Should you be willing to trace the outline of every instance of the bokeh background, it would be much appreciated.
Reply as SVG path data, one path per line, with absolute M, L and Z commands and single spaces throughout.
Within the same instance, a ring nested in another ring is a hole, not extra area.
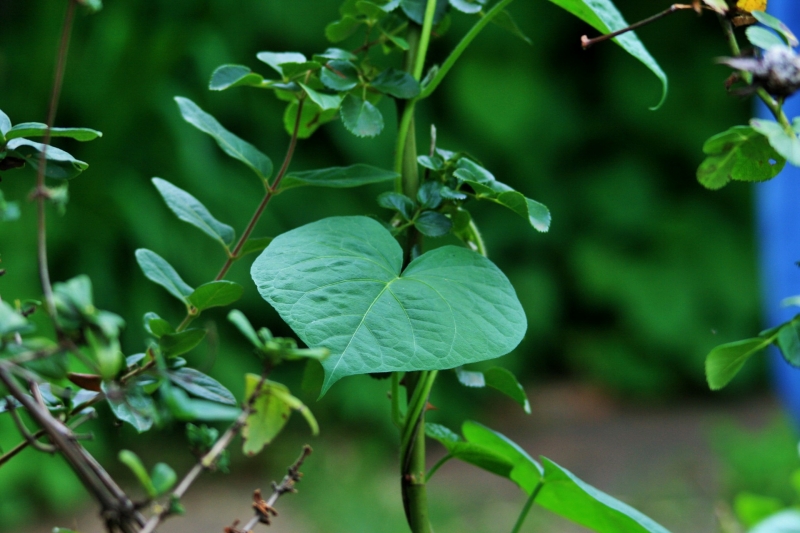
M 517 374 L 531 394 L 534 414 L 527 418 L 518 407 L 493 393 L 463 389 L 447 374 L 437 384 L 434 418 L 455 427 L 466 417 L 497 422 L 496 427 L 520 439 L 531 454 L 547 453 L 591 482 L 646 509 L 675 531 L 716 531 L 714 516 L 743 487 L 793 501 L 787 473 L 799 466 L 794 431 L 770 398 L 763 362 L 756 358 L 724 392 L 708 393 L 703 374 L 704 356 L 714 345 L 750 336 L 761 328 L 750 185 L 734 184 L 714 193 L 703 189 L 694 178 L 705 138 L 749 119 L 751 103 L 724 94 L 728 70 L 712 61 L 728 52 L 715 17 L 678 13 L 638 33 L 670 78 L 670 95 L 661 110 L 649 111 L 661 95 L 659 83 L 643 66 L 610 43 L 583 52 L 578 38 L 594 31 L 545 0 L 523 0 L 509 8 L 531 45 L 492 25 L 484 31 L 436 93 L 419 107 L 420 145 L 426 145 L 428 124 L 435 123 L 441 148 L 471 151 L 501 180 L 550 207 L 554 219 L 549 234 L 538 234 L 513 215 L 493 206 L 475 206 L 474 215 L 488 243 L 490 256 L 510 277 L 529 316 L 529 332 L 519 348 L 499 361 Z M 337 18 L 338 0 L 156 0 L 135 3 L 110 0 L 98 15 L 77 17 L 56 125 L 98 128 L 105 136 L 91 143 L 57 142 L 91 166 L 71 184 L 67 212 L 49 215 L 50 262 L 54 281 L 85 273 L 92 279 L 97 306 L 121 314 L 129 323 L 122 339 L 126 354 L 142 351 L 141 315 L 152 310 L 177 324 L 184 311 L 165 291 L 144 279 L 133 258 L 135 248 L 150 248 L 168 259 L 191 285 L 211 280 L 225 260 L 215 242 L 173 217 L 149 181 L 156 175 L 192 192 L 220 219 L 241 231 L 262 194 L 260 184 L 245 167 L 225 156 L 209 138 L 182 121 L 172 97 L 186 95 L 279 163 L 289 140 L 282 126 L 283 104 L 267 92 L 245 87 L 215 94 L 206 89 L 210 73 L 221 63 L 243 63 L 266 75 L 269 68 L 254 59 L 258 51 L 299 51 L 309 55 L 325 49 L 324 25 Z M 276 375 L 307 401 L 323 425 L 299 495 L 288 498 L 278 531 L 404 531 L 394 465 L 395 431 L 388 419 L 387 384 L 364 377 L 348 378 L 319 402 L 300 391 L 301 369 L 286 367 Z M 0 0 L 0 107 L 15 122 L 44 121 L 64 2 Z M 61 460 L 28 451 L 0 470 L 0 530 L 46 531 L 54 524 L 93 532 L 86 495 Z M 523 500 L 513 485 L 453 466 L 432 489 L 441 531 L 496 531 L 509 529 Z M 234 453 L 234 477 L 206 479 L 194 509 L 213 513 L 203 528 L 218 531 L 237 517 L 247 518 L 248 491 L 281 476 L 308 437 L 301 421 L 295 419 L 273 448 L 254 461 Z M 4 299 L 39 297 L 34 248 L 35 208 L 25 200 L 35 181 L 32 170 L 4 172 L 0 186 L 7 199 L 21 201 L 22 219 L 0 226 L 1 293 Z M 363 162 L 390 168 L 394 138 L 393 103 L 380 103 L 388 126 L 376 139 L 356 139 L 336 120 L 299 145 L 292 169 L 309 169 Z M 382 212 L 374 202 L 382 187 L 355 190 L 296 190 L 271 202 L 256 235 L 273 235 L 325 216 Z M 125 479 L 113 454 L 121 445 L 135 450 L 149 461 L 167 460 L 180 472 L 191 463 L 180 427 L 167 427 L 137 439 L 130 428 L 97 424 L 91 450 Z M 189 355 L 191 364 L 212 374 L 241 398 L 244 372 L 257 370 L 258 363 L 224 318 L 225 310 L 202 316 L 218 341 Z M 229 278 L 248 287 L 237 308 L 278 335 L 290 333 L 253 289 L 247 259 L 234 266 Z M 475 19 L 453 12 L 451 29 L 433 43 L 430 58 L 441 62 Z M 627 20 L 638 20 L 667 7 L 667 2 L 616 1 Z M 568 530 L 542 513 L 529 519 L 529 531 Z M 0 447 L 8 449 L 20 439 L 7 418 L 0 418 Z

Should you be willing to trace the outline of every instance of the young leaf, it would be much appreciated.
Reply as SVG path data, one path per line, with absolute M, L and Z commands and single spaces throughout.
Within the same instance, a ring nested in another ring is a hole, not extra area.
M 731 180 L 746 181 L 764 181 L 774 178 L 783 168 L 786 161 L 770 145 L 766 137 L 748 126 L 735 126 L 708 139 L 703 146 L 704 153 L 708 156 L 699 167 L 697 173 L 698 181 L 707 188 L 713 190 L 721 188 Z
M 379 194 L 377 201 L 378 205 L 384 208 L 397 211 L 407 220 L 411 219 L 415 210 L 415 205 L 412 199 L 400 193 L 390 191 Z
M 153 468 L 151 475 L 152 484 L 155 491 L 155 496 L 159 496 L 168 492 L 177 481 L 177 476 L 174 470 L 165 463 L 157 463 Z
M 233 421 L 242 413 L 238 407 L 234 407 L 204 400 L 191 399 L 183 390 L 168 386 L 165 401 L 172 414 L 177 420 L 186 421 Z
M 243 295 L 243 287 L 237 283 L 224 280 L 217 280 L 209 282 L 198 287 L 188 298 L 188 302 L 200 311 L 213 307 L 227 306 L 236 301 Z
M 240 86 L 252 86 L 259 87 L 264 84 L 264 78 L 260 75 L 251 71 L 249 67 L 238 65 L 229 64 L 227 65 L 222 65 L 213 71 L 209 84 L 209 90 L 219 91 Z
M 394 180 L 399 176 L 397 173 L 365 164 L 357 164 L 346 167 L 334 167 L 316 170 L 289 173 L 285 176 L 280 185 L 280 190 L 284 190 L 302 186 L 311 186 L 335 188 L 348 188 Z
M 47 124 L 30 122 L 28 123 L 22 123 L 14 125 L 4 136 L 8 140 L 24 137 L 41 137 L 45 136 L 47 129 Z M 102 136 L 102 132 L 87 128 L 57 128 L 55 127 L 50 130 L 50 137 L 66 137 L 81 141 L 90 141 Z
M 549 0 L 571 13 L 604 34 L 612 32 L 629 26 L 611 0 Z M 668 83 L 666 75 L 657 63 L 645 48 L 634 32 L 629 32 L 615 38 L 614 41 L 630 54 L 641 62 L 655 74 L 662 84 L 662 97 L 656 106 L 650 109 L 658 109 L 665 101 L 668 90 Z
M 160 285 L 177 298 L 185 303 L 194 290 L 192 287 L 185 283 L 174 269 L 169 263 L 156 253 L 146 249 L 136 249 L 135 256 L 137 261 L 145 276 L 156 284 Z
M 442 214 L 437 212 L 428 210 L 420 213 L 414 221 L 414 225 L 420 233 L 428 237 L 441 237 L 448 234 L 452 228 L 453 224 L 449 218 Z
M 526 414 L 531 414 L 531 407 L 524 389 L 513 374 L 505 368 L 499 367 L 494 367 L 487 370 L 483 373 L 485 379 L 486 385 L 495 389 L 511 398 L 523 407 Z
M 719 390 L 731 381 L 750 357 L 766 348 L 773 342 L 774 337 L 764 338 L 759 337 L 733 342 L 715 347 L 706 358 L 705 365 L 706 375 L 709 386 L 712 390 Z
M 206 329 L 193 328 L 181 331 L 177 333 L 164 335 L 159 338 L 159 347 L 163 355 L 168 358 L 178 356 L 188 352 L 200 344 L 206 335 Z
M 88 168 L 88 164 L 75 158 L 68 153 L 53 146 L 48 146 L 21 138 L 9 140 L 6 145 L 6 149 L 9 155 L 18 157 L 30 165 L 34 170 L 38 169 L 40 154 L 46 148 L 47 165 L 45 173 L 48 178 L 69 180 L 75 177 Z
M 394 68 L 390 68 L 382 72 L 370 82 L 371 86 L 381 92 L 401 99 L 408 99 L 416 97 L 420 92 L 420 84 L 408 73 Z
M 197 370 L 190 368 L 181 368 L 176 370 L 168 372 L 169 379 L 176 385 L 195 396 L 201 398 L 224 404 L 233 405 L 237 404 L 236 399 L 230 391 L 217 381 L 209 376 Z
M 350 132 L 359 137 L 373 137 L 378 135 L 382 130 L 384 126 L 383 116 L 377 108 L 370 102 L 362 99 L 349 93 L 343 100 L 340 113 L 345 126 Z
M 221 241 L 226 248 L 232 244 L 235 238 L 235 233 L 232 227 L 220 222 L 213 217 L 205 206 L 189 193 L 160 178 L 153 178 L 152 181 L 168 206 L 176 215 L 179 219 L 191 224 L 213 238 Z
M 762 119 L 753 119 L 749 122 L 754 129 L 767 137 L 771 146 L 790 163 L 795 166 L 800 166 L 800 140 L 797 133 L 800 129 L 800 118 L 795 118 L 793 126 L 793 132 L 788 132 L 779 124 L 773 121 Z
M 266 180 L 270 177 L 273 167 L 270 159 L 251 144 L 241 139 L 227 130 L 212 116 L 205 112 L 192 101 L 182 97 L 174 97 L 185 121 L 191 124 L 201 131 L 211 136 L 226 154 L 242 162 L 256 173 L 262 180 Z
M 321 110 L 325 111 L 332 110 L 336 110 L 340 107 L 342 100 L 342 96 L 337 94 L 333 95 L 327 94 L 313 90 L 310 87 L 303 83 L 298 84 L 304 89 L 311 100 L 318 105 Z
M 121 450 L 118 454 L 119 461 L 126 465 L 134 474 L 150 498 L 154 498 L 158 496 L 158 493 L 144 465 L 139 457 L 134 452 L 127 450 Z
M 307 61 L 306 57 L 302 53 L 294 52 L 281 52 L 279 53 L 262 51 L 258 53 L 256 56 L 259 60 L 267 64 L 284 77 L 284 73 L 280 66 L 280 65 L 288 63 L 303 63 Z
M 800 321 L 793 320 L 784 325 L 779 329 L 777 337 L 777 344 L 785 360 L 793 366 L 800 367 Z
M 765 28 L 757 26 L 749 26 L 745 32 L 749 41 L 753 46 L 767 50 L 775 46 L 784 46 L 784 42 L 782 38 Z
M 355 66 L 350 61 L 342 60 L 330 60 L 322 69 L 320 73 L 320 80 L 327 88 L 337 91 L 347 91 L 353 89 L 359 82 L 358 72 Z
M 788 26 L 778 19 L 762 10 L 753 10 L 751 13 L 756 20 L 762 24 L 778 32 L 790 47 L 797 47 L 800 43 L 797 38 Z
M 467 249 L 450 246 L 438 248 L 419 256 L 401 273 L 403 252 L 398 243 L 380 223 L 367 217 L 332 217 L 301 227 L 278 236 L 254 263 L 250 273 L 261 294 L 309 347 L 327 347 L 332 355 L 322 363 L 327 373 L 323 393 L 335 382 L 345 376 L 365 373 L 443 369 L 497 357 L 511 351 L 520 341 L 526 329 L 525 315 L 511 285 L 499 269 L 487 259 Z M 474 306 L 474 301 L 482 301 L 479 313 Z
M 241 311 L 235 309 L 230 311 L 227 318 L 231 322 L 236 326 L 239 330 L 256 348 L 260 348 L 263 344 L 261 340 L 258 337 L 254 329 L 249 321 Z
M 148 430 L 152 427 L 156 414 L 156 407 L 151 397 L 146 394 L 140 385 L 134 384 L 124 389 L 119 388 L 111 382 L 103 382 L 100 388 L 105 395 L 112 411 L 116 418 L 130 424 L 140 433 Z

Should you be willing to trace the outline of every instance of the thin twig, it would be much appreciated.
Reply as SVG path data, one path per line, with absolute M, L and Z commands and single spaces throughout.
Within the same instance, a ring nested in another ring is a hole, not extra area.
M 584 35 L 580 38 L 583 49 L 587 49 L 596 44 L 608 40 L 656 21 L 677 11 L 682 10 L 694 10 L 695 6 L 684 4 L 674 4 L 665 10 L 657 14 L 619 30 L 591 39 Z
M 21 419 L 16 411 L 16 406 L 10 400 L 6 400 L 8 411 L 12 418 L 18 430 L 25 440 L 27 444 L 39 451 L 52 454 L 56 452 L 56 448 L 53 446 L 38 442 L 35 434 L 31 434 Z

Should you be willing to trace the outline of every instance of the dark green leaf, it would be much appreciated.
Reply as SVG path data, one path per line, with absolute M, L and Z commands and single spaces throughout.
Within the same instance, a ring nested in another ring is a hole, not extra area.
M 174 269 L 169 263 L 156 253 L 146 249 L 138 249 L 135 253 L 136 259 L 145 276 L 156 284 L 160 285 L 177 298 L 184 302 L 193 293 L 194 289 L 184 282 Z
M 427 0 L 400 0 L 400 6 L 408 18 L 420 25 L 423 23 L 427 2 Z M 437 0 L 433 21 L 434 25 L 440 22 L 447 10 L 448 4 L 448 0 Z
M 714 348 L 707 357 L 705 363 L 706 377 L 711 390 L 719 390 L 731 381 L 750 357 L 764 349 L 772 343 L 775 338 L 753 338 L 721 345 Z
M 625 28 L 628 24 L 614 5 L 611 0 L 549 0 L 571 13 L 604 34 Z M 658 77 L 662 84 L 662 96 L 659 102 L 653 109 L 657 109 L 662 105 L 667 96 L 668 86 L 667 78 L 663 71 L 645 48 L 634 32 L 628 32 L 614 39 L 614 41 L 630 54 L 640 61 Z
M 288 63 L 305 63 L 307 60 L 305 56 L 301 53 L 293 52 L 283 52 L 277 53 L 264 51 L 257 54 L 256 58 L 267 64 L 283 76 L 284 73 L 280 65 Z
M 793 320 L 780 328 L 777 337 L 777 344 L 785 360 L 793 366 L 800 367 L 800 321 Z
M 229 321 L 233 323 L 239 330 L 256 348 L 260 348 L 263 344 L 261 340 L 258 337 L 254 329 L 249 321 L 241 311 L 235 309 L 230 311 L 227 317 Z
M 158 493 L 144 465 L 139 457 L 133 452 L 129 450 L 121 450 L 118 454 L 119 461 L 126 465 L 133 473 L 150 498 L 154 498 L 158 496 Z
M 75 158 L 68 153 L 52 146 L 47 146 L 46 151 L 47 164 L 45 175 L 50 178 L 57 179 L 72 179 L 88 168 L 88 164 Z M 38 169 L 41 150 L 45 150 L 45 145 L 22 138 L 17 138 L 8 142 L 6 146 L 9 155 L 20 158 L 30 165 L 34 170 Z
M 428 237 L 441 237 L 448 234 L 452 228 L 452 223 L 450 219 L 443 214 L 433 211 L 423 211 L 415 218 L 414 225 L 420 233 Z
M 311 186 L 337 188 L 348 188 L 394 180 L 398 177 L 397 173 L 368 165 L 364 164 L 357 164 L 346 167 L 334 167 L 316 170 L 289 173 L 285 176 L 280 185 L 280 190 L 284 190 L 302 186 Z
M 800 128 L 800 117 L 797 117 L 793 125 L 793 132 L 788 132 L 778 123 L 770 120 L 762 119 L 753 119 L 749 122 L 754 129 L 767 137 L 771 146 L 790 163 L 795 166 L 800 166 L 800 140 L 797 133 Z
M 752 16 L 758 20 L 762 24 L 777 31 L 784 39 L 790 47 L 796 47 L 799 43 L 797 38 L 788 26 L 774 16 L 762 11 L 751 11 Z
M 174 470 L 165 463 L 157 463 L 153 468 L 151 477 L 153 486 L 155 490 L 155 496 L 159 496 L 167 493 L 177 481 L 177 476 Z
M 783 168 L 785 161 L 770 145 L 766 137 L 748 126 L 736 126 L 707 140 L 702 149 L 708 157 L 700 166 L 697 173 L 698 181 L 708 189 L 719 189 L 731 180 L 748 181 L 764 181 L 775 177 Z
M 435 181 L 430 181 L 423 184 L 419 189 L 417 195 L 417 199 L 422 209 L 434 209 L 440 206 L 442 200 L 441 193 L 442 184 Z
M 216 280 L 199 286 L 188 298 L 188 302 L 200 311 L 213 307 L 227 306 L 236 301 L 243 295 L 243 287 L 237 283 L 224 280 Z
M 211 136 L 226 154 L 242 162 L 256 173 L 262 180 L 266 180 L 270 177 L 273 167 L 270 159 L 251 144 L 241 139 L 227 130 L 212 116 L 205 112 L 192 101 L 182 97 L 174 97 L 185 121 L 191 124 L 201 131 Z
M 340 20 L 329 23 L 325 29 L 325 35 L 328 40 L 334 43 L 340 42 L 350 37 L 363 22 L 350 15 L 345 15 Z
M 41 137 L 46 136 L 47 124 L 30 122 L 28 123 L 22 123 L 14 125 L 4 136 L 8 140 L 24 137 Z M 81 141 L 90 141 L 102 136 L 102 132 L 87 128 L 57 128 L 55 127 L 50 130 L 50 137 L 66 137 Z
M 148 430 L 152 427 L 156 413 L 156 407 L 151 397 L 145 394 L 141 386 L 137 385 L 130 386 L 126 389 L 120 389 L 111 382 L 104 382 L 101 387 L 116 418 L 130 424 L 140 433 Z
M 492 18 L 491 22 L 502 28 L 530 45 L 532 44 L 531 39 L 521 30 L 512 16 L 507 10 L 503 10 L 494 17 Z
M 252 70 L 246 66 L 229 64 L 218 67 L 212 74 L 209 84 L 209 90 L 220 91 L 231 88 L 241 86 L 252 86 L 259 87 L 264 85 L 264 78 L 260 75 L 251 71 Z
M 153 178 L 152 181 L 168 206 L 176 215 L 179 219 L 191 224 L 213 238 L 221 241 L 226 248 L 234 242 L 235 233 L 232 227 L 222 223 L 215 219 L 204 205 L 189 193 L 160 178 Z
M 342 96 L 338 94 L 327 94 L 320 92 L 314 90 L 302 83 L 298 84 L 304 89 L 311 100 L 318 105 L 321 110 L 325 111 L 332 110 L 336 110 L 340 107 L 342 100 Z
M 436 171 L 442 170 L 444 167 L 444 162 L 442 158 L 438 156 L 418 156 L 417 160 L 420 165 L 426 168 Z
M 403 194 L 391 191 L 380 194 L 377 199 L 378 206 L 397 211 L 407 220 L 411 219 L 415 210 L 415 205 L 413 200 Z
M 486 0 L 449 0 L 451 6 L 456 9 L 464 13 L 469 14 L 475 14 L 480 12 L 483 8 L 486 3 Z
M 398 48 L 403 51 L 409 50 L 409 45 L 407 40 L 403 38 L 396 35 L 390 34 L 392 33 L 383 32 L 383 35 L 390 41 Z
M 359 137 L 373 137 L 378 135 L 382 130 L 384 126 L 383 116 L 377 108 L 370 102 L 359 98 L 349 93 L 344 99 L 342 104 L 340 113 L 345 126 L 350 132 Z
M 746 37 L 753 46 L 767 50 L 775 46 L 784 46 L 784 42 L 783 39 L 768 29 L 758 26 L 751 26 L 746 29 Z
M 379 372 L 443 369 L 497 357 L 511 351 L 522 339 L 527 325 L 524 312 L 509 281 L 492 262 L 476 253 L 460 247 L 445 246 L 420 255 L 401 273 L 403 253 L 395 238 L 378 222 L 366 217 L 333 217 L 303 226 L 278 236 L 252 266 L 251 274 L 261 294 L 309 347 L 326 347 L 332 355 L 322 363 L 326 370 L 325 392 L 336 380 L 349 375 Z M 474 306 L 476 301 L 482 301 L 479 309 Z
M 298 138 L 303 139 L 307 138 L 321 125 L 335 118 L 337 110 L 333 110 L 323 111 L 317 104 L 307 99 L 302 109 L 302 113 L 298 124 L 297 117 L 299 106 L 298 102 L 294 101 L 288 105 L 284 117 L 284 125 L 288 134 L 292 136 L 296 124 L 299 125 L 298 134 Z
M 359 83 L 358 72 L 355 66 L 350 61 L 340 60 L 330 60 L 323 68 L 320 73 L 320 80 L 327 88 L 337 91 L 347 91 L 354 88 Z
M 192 399 L 181 389 L 170 387 L 168 395 L 165 399 L 171 413 L 177 420 L 184 421 L 233 421 L 242 413 L 239 408 L 203 400 Z
M 190 368 L 182 368 L 180 369 L 168 372 L 170 380 L 176 385 L 182 388 L 194 396 L 219 403 L 233 405 L 237 404 L 236 399 L 230 391 L 217 381 L 209 376 L 197 370 Z
M 187 329 L 177 333 L 164 335 L 159 338 L 159 346 L 162 352 L 165 357 L 174 357 L 188 352 L 200 344 L 206 335 L 206 329 L 193 328 Z
M 240 258 L 249 254 L 254 253 L 261 252 L 273 239 L 273 237 L 261 237 L 259 238 L 250 238 L 243 246 L 239 253 L 238 257 Z
M 286 63 L 281 65 L 281 68 L 285 77 L 290 78 L 304 77 L 310 71 L 314 71 L 318 70 L 323 66 L 319 63 L 314 61 L 305 61 L 307 62 L 295 63 Z
M 370 82 L 371 86 L 381 92 L 401 99 L 408 99 L 416 97 L 420 92 L 420 84 L 408 73 L 394 68 L 390 68 L 382 72 Z
M 158 338 L 165 334 L 175 333 L 175 329 L 166 320 L 162 319 L 156 314 L 152 312 L 149 312 L 144 315 L 144 329 L 157 338 Z M 131 366 L 129 362 L 127 366 Z

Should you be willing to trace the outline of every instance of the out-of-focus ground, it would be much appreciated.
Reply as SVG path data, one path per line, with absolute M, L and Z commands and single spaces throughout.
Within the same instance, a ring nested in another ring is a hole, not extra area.
M 737 423 L 745 431 L 759 431 L 780 416 L 778 403 L 768 397 L 738 401 L 733 404 L 689 404 L 653 407 L 617 403 L 591 387 L 563 383 L 530 392 L 533 414 L 528 417 L 515 408 L 484 421 L 522 445 L 533 456 L 544 455 L 566 467 L 587 482 L 635 506 L 675 533 L 709 533 L 718 531 L 715 511 L 726 503 L 720 498 L 724 465 L 712 448 L 711 433 L 724 421 Z M 282 497 L 276 506 L 280 514 L 268 530 L 274 533 L 405 532 L 394 465 L 384 460 L 386 453 L 330 435 L 316 439 L 316 452 L 308 460 L 299 494 Z M 523 493 L 509 482 L 453 460 L 442 467 L 428 487 L 436 532 L 509 532 L 524 501 Z M 254 488 L 268 489 L 264 478 L 245 474 L 233 477 L 204 476 L 183 499 L 188 515 L 168 520 L 159 531 L 166 533 L 220 532 L 237 517 L 246 522 L 251 516 L 250 497 Z M 85 508 L 69 516 L 50 517 L 17 533 L 48 533 L 54 525 L 74 528 L 83 533 L 103 532 L 93 508 Z M 528 532 L 567 533 L 587 531 L 534 507 L 522 531 Z M 430 464 L 443 455 L 439 445 L 431 443 Z

